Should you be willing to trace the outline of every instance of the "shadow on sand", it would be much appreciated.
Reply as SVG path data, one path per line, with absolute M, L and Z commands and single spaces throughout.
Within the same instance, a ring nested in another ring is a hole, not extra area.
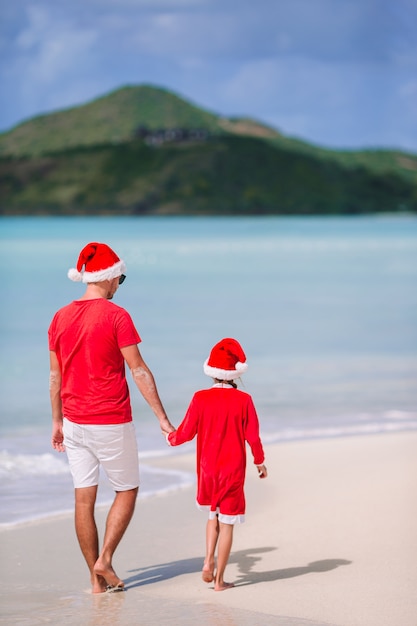
M 263 582 L 279 580 L 315 573 L 325 573 L 343 565 L 350 565 L 351 561 L 343 559 L 328 559 L 312 562 L 304 566 L 264 571 L 253 571 L 256 564 L 262 560 L 262 554 L 278 549 L 272 546 L 238 551 L 231 554 L 229 564 L 237 564 L 239 573 L 235 581 L 235 586 L 251 585 Z M 124 579 L 126 589 L 147 585 L 167 580 L 186 574 L 202 572 L 203 557 L 196 557 L 167 563 L 160 564 L 149 567 L 130 570 L 131 576 Z

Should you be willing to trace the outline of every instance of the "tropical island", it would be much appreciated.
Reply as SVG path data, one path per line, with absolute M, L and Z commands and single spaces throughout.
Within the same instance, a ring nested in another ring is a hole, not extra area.
M 287 136 L 257 120 L 241 118 L 226 118 L 198 107 L 170 91 L 149 85 L 124 87 L 83 105 L 33 118 L 0 135 L 0 215 L 268 215 L 351 214 L 393 212 L 417 212 L 417 155 L 397 150 L 329 150 Z

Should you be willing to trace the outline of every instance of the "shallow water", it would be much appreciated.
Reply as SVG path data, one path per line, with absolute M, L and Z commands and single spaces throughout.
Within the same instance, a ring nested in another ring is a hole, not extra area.
M 264 443 L 298 439 L 417 429 L 417 218 L 408 216 L 342 218 L 2 218 L 0 222 L 0 260 L 7 269 L 3 282 L 4 296 L 0 315 L 2 351 L 0 385 L 2 404 L 0 423 L 1 523 L 10 523 L 72 509 L 72 487 L 66 459 L 50 449 L 50 414 L 48 392 L 47 328 L 55 310 L 82 294 L 82 286 L 66 279 L 67 270 L 75 265 L 80 249 L 90 240 L 109 243 L 127 263 L 127 279 L 116 295 L 116 302 L 129 310 L 142 338 L 141 351 L 156 377 L 160 393 L 172 422 L 179 423 L 195 390 L 210 385 L 201 368 L 213 344 L 226 335 L 238 338 L 247 353 L 249 368 L 243 379 L 244 388 L 252 394 L 259 414 Z M 190 484 L 194 476 L 157 471 L 145 462 L 150 456 L 183 453 L 168 449 L 158 430 L 156 421 L 135 388 L 130 386 L 141 461 L 142 495 Z M 112 495 L 104 481 L 99 494 L 103 503 Z

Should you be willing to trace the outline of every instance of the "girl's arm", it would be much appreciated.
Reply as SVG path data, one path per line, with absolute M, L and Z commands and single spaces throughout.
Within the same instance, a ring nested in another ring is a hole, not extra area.
M 168 434 L 166 438 L 169 445 L 174 446 L 180 445 L 193 439 L 197 435 L 198 417 L 198 413 L 194 397 L 189 406 L 185 416 L 178 428 L 178 429 L 173 432 Z
M 251 449 L 255 464 L 258 468 L 261 478 L 266 477 L 267 473 L 266 468 L 263 464 L 265 459 L 264 451 L 263 448 L 259 433 L 259 422 L 255 407 L 252 399 L 249 395 L 247 410 L 247 419 L 245 427 L 245 438 Z

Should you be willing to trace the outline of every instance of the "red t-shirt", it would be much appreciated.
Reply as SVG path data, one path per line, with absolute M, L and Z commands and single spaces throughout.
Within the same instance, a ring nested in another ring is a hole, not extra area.
M 127 311 L 104 298 L 88 300 L 77 300 L 59 310 L 54 316 L 48 331 L 49 349 L 55 352 L 60 365 L 62 378 L 61 393 L 64 417 L 79 424 L 94 424 L 98 425 L 124 423 L 132 420 L 129 392 L 125 374 L 125 364 L 120 349 L 141 342 L 140 337 Z

